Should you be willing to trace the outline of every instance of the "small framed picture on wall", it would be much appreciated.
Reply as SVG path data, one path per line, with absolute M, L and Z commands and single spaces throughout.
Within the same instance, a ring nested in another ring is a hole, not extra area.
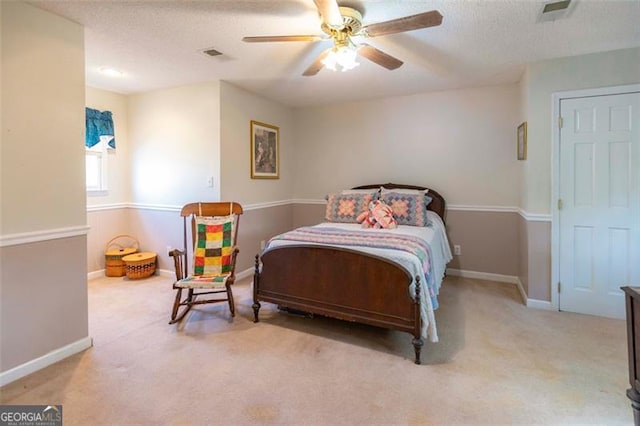
M 251 179 L 279 179 L 279 129 L 278 127 L 252 120 L 250 126 Z
M 517 160 L 526 160 L 527 152 L 527 122 L 524 122 L 518 126 L 517 131 Z

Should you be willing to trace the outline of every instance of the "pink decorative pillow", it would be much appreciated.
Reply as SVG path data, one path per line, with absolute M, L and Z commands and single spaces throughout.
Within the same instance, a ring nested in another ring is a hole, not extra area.
M 328 222 L 358 223 L 357 217 L 363 212 L 367 210 L 369 204 L 373 198 L 373 193 L 369 193 L 365 194 L 328 194 L 325 218 Z
M 362 228 L 376 228 L 393 229 L 397 227 L 396 221 L 393 216 L 393 212 L 390 206 L 378 200 L 370 202 L 368 211 L 364 212 L 358 217 L 358 221 L 362 223 Z
M 432 199 L 422 194 L 411 194 L 392 192 L 387 192 L 382 194 L 381 200 L 390 206 L 398 225 L 427 226 L 430 222 L 427 216 L 427 211 L 426 207 Z

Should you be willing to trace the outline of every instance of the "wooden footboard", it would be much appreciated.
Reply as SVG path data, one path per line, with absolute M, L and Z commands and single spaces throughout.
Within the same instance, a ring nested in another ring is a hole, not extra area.
M 420 364 L 420 351 L 422 346 L 420 308 L 420 282 L 417 276 L 414 299 L 408 292 L 413 278 L 402 266 L 380 257 L 342 248 L 311 245 L 291 245 L 272 248 L 260 257 L 256 254 L 256 265 L 254 277 L 254 321 L 258 322 L 260 300 L 282 306 L 325 316 L 412 333 L 416 364 Z

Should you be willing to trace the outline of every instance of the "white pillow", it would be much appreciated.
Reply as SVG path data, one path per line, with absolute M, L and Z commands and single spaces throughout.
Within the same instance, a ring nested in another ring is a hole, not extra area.
M 341 191 L 341 195 L 364 194 L 375 194 L 379 192 L 381 188 L 375 189 L 377 188 L 372 188 L 370 189 L 353 189 L 343 190 Z
M 383 187 L 381 187 L 381 194 L 392 192 L 404 194 L 420 194 L 425 195 L 428 193 L 429 189 L 419 190 L 414 189 L 396 188 L 387 188 Z

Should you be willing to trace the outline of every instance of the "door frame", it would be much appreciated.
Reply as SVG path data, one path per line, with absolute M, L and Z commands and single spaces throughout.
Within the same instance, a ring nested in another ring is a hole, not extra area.
M 635 93 L 640 92 L 640 84 L 625 85 L 587 89 L 556 92 L 552 94 L 552 112 L 551 123 L 552 143 L 551 160 L 552 174 L 551 209 L 552 213 L 551 258 L 551 305 L 553 310 L 559 311 L 559 297 L 558 286 L 560 274 L 560 252 L 559 254 L 560 235 L 559 212 L 557 200 L 559 199 L 560 185 L 560 129 L 559 125 L 560 109 L 560 104 L 562 100 L 577 98 L 605 96 L 614 95 Z

